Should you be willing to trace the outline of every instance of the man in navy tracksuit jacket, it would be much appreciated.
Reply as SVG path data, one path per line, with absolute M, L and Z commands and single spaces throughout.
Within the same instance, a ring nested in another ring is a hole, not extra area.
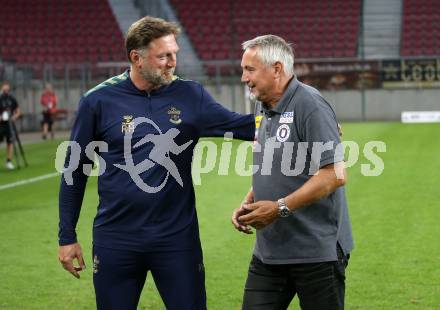
M 182 80 L 173 75 L 178 47 L 175 39 L 179 32 L 177 26 L 160 19 L 145 17 L 132 25 L 127 34 L 126 47 L 131 66 L 125 73 L 107 80 L 85 94 L 80 102 L 77 118 L 73 128 L 59 195 L 59 258 L 64 268 L 77 277 L 85 265 L 75 231 L 87 180 L 84 167 L 91 167 L 90 150 L 95 148 L 101 159 L 101 174 L 98 180 L 99 203 L 93 231 L 93 268 L 96 299 L 98 309 L 136 309 L 148 270 L 150 270 L 167 309 L 206 309 L 203 260 L 200 244 L 191 169 L 193 150 L 199 138 L 207 136 L 222 136 L 227 132 L 232 132 L 235 139 L 254 140 L 254 119 L 252 115 L 242 115 L 231 112 L 221 106 L 196 82 Z M 73 266 L 73 259 L 78 259 L 79 266 Z

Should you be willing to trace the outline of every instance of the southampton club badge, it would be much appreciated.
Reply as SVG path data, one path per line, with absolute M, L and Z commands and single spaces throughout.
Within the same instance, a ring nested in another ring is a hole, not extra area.
M 170 117 L 169 121 L 174 124 L 178 125 L 179 124 L 183 121 L 182 120 L 180 117 L 181 111 L 175 108 L 176 107 L 171 107 L 167 112 Z
M 127 134 L 128 133 L 132 133 L 134 132 L 134 128 L 133 117 L 132 115 L 125 115 L 127 116 L 123 116 L 123 119 L 121 129 L 122 132 Z

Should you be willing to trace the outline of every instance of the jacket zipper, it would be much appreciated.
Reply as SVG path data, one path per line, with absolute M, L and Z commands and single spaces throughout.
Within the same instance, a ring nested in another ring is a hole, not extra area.
M 151 105 L 152 100 L 151 95 L 149 92 L 146 92 L 147 97 L 147 101 L 146 114 L 150 116 L 152 113 L 152 109 Z

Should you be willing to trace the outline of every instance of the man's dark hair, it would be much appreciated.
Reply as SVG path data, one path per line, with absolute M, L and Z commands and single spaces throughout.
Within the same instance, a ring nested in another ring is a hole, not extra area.
M 177 37 L 180 33 L 180 29 L 177 24 L 172 22 L 168 22 L 160 18 L 156 18 L 149 16 L 147 16 L 133 23 L 128 30 L 126 36 L 125 45 L 128 59 L 131 61 L 130 56 L 130 51 L 148 47 L 149 43 L 154 40 L 158 38 L 172 34 Z

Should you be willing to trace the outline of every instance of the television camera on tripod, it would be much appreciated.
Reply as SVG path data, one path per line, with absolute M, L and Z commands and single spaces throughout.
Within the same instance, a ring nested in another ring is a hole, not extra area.
M 6 168 L 10 170 L 16 168 L 12 162 L 12 157 L 14 153 L 17 168 L 28 165 L 17 129 L 15 125 L 15 121 L 21 114 L 17 101 L 9 92 L 10 90 L 10 85 L 7 81 L 2 84 L 0 99 L 0 144 L 6 137 Z

